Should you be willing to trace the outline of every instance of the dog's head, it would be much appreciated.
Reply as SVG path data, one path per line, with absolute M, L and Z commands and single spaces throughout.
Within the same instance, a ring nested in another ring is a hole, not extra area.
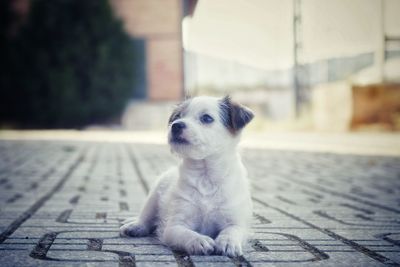
M 196 159 L 202 159 L 210 155 L 222 152 L 237 145 L 241 130 L 251 121 L 254 115 L 251 110 L 234 102 L 228 96 L 222 99 L 213 97 L 202 96 L 189 99 L 178 105 L 170 116 L 169 123 L 169 133 L 168 135 L 169 143 L 173 151 L 184 157 Z

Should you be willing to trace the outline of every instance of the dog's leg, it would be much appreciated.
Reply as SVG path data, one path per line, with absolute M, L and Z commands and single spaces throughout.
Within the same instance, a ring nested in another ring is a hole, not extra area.
M 221 231 L 215 240 L 216 244 L 216 248 L 217 252 L 227 256 L 233 257 L 236 256 L 240 256 L 243 254 L 242 249 L 242 245 L 244 238 L 244 234 L 245 232 L 243 228 L 237 225 L 232 225 L 234 226 L 229 226 Z
M 186 252 L 189 254 L 195 254 L 206 255 L 211 253 L 214 251 L 215 243 L 213 239 L 207 236 L 203 235 L 191 230 L 184 226 L 180 225 L 175 225 L 173 226 L 167 226 L 164 232 L 162 239 L 163 242 L 170 247 L 177 250 L 181 250 Z
M 156 226 L 156 222 L 158 211 L 159 199 L 159 195 L 156 189 L 151 191 L 148 197 L 144 206 L 141 211 L 139 216 L 137 220 L 133 220 L 130 218 L 124 221 L 124 225 L 120 226 L 120 236 L 140 237 L 149 235 L 154 230 Z

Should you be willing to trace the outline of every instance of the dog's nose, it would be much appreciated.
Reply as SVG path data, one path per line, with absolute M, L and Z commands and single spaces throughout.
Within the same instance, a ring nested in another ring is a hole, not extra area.
M 171 127 L 172 133 L 173 135 L 177 135 L 181 134 L 183 129 L 186 128 L 186 124 L 183 122 L 175 122 L 177 123 L 173 123 Z

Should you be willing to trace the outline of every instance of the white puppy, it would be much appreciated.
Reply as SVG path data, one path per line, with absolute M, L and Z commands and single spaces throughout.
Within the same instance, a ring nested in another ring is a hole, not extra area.
M 246 239 L 246 235 L 252 215 L 252 205 L 246 171 L 237 150 L 241 129 L 253 119 L 253 113 L 247 108 L 235 103 L 228 97 L 221 99 L 203 96 L 187 100 L 178 106 L 170 117 L 168 138 L 172 151 L 184 159 L 179 166 L 171 169 L 162 175 L 155 186 L 151 191 L 145 204 L 137 220 L 128 220 L 120 229 L 121 236 L 139 237 L 148 235 L 154 231 L 161 241 L 173 249 L 184 251 L 190 254 L 209 254 L 214 252 L 229 256 L 242 256 L 242 245 Z

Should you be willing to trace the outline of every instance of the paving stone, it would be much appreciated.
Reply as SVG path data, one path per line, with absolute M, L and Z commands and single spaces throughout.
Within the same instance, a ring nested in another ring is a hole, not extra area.
M 7 266 L 271 266 L 400 266 L 400 158 L 291 151 L 261 150 L 243 150 L 243 159 L 248 169 L 253 192 L 254 216 L 249 242 L 244 248 L 244 256 L 232 259 L 224 256 L 191 256 L 169 250 L 154 237 L 136 238 L 121 238 L 117 231 L 123 219 L 137 216 L 148 191 L 156 177 L 179 160 L 171 155 L 167 146 L 141 144 L 47 141 L 0 141 L 0 265 Z

